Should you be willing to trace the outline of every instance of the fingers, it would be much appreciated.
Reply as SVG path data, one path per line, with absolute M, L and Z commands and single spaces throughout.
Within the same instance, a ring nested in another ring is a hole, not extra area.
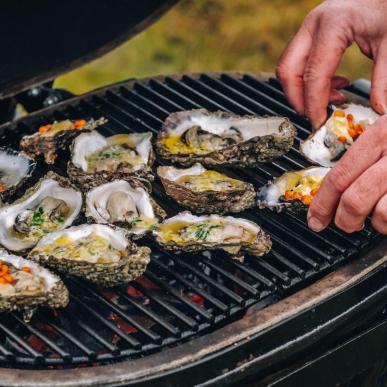
M 277 76 L 280 81 L 286 95 L 290 103 L 300 115 L 304 115 L 304 102 L 303 87 L 304 89 L 303 76 L 305 67 L 312 42 L 312 38 L 308 29 L 304 23 L 297 34 L 288 46 L 280 58 L 276 71 Z
M 346 77 L 336 75 L 332 77 L 331 84 L 332 89 L 340 89 L 349 86 L 350 82 Z
M 339 205 L 336 212 L 335 223 L 339 228 L 349 233 L 361 230 L 363 228 L 366 217 L 370 214 L 379 200 L 387 190 L 387 161 L 387 157 L 384 157 L 368 169 L 345 191 L 341 197 Z
M 318 29 L 315 33 L 312 46 L 304 74 L 304 105 L 305 113 L 310 120 L 314 128 L 319 127 L 326 119 L 327 111 L 326 109 L 330 99 L 331 84 L 331 80 L 337 69 L 344 53 L 349 44 L 349 40 L 346 35 L 346 31 L 337 26 L 321 21 Z
M 345 101 L 345 95 L 338 90 L 349 85 L 350 81 L 346 78 L 341 76 L 334 76 L 331 81 L 331 88 L 329 101 L 334 104 L 335 104 L 339 105 L 344 103 Z
M 371 221 L 374 228 L 379 232 L 383 234 L 387 234 L 387 194 L 385 194 L 379 201 L 376 207 L 375 208 Z
M 386 67 L 387 59 L 387 41 L 380 43 L 378 52 L 376 56 L 372 79 L 371 98 L 371 102 L 374 109 L 381 114 L 387 113 L 387 65 Z
M 387 115 L 380 119 L 359 138 L 344 155 L 332 170 L 328 173 L 310 207 L 308 213 L 308 223 L 310 228 L 317 232 L 321 231 L 328 226 L 339 203 L 340 197 L 353 182 L 384 155 L 382 147 L 383 141 L 387 136 Z

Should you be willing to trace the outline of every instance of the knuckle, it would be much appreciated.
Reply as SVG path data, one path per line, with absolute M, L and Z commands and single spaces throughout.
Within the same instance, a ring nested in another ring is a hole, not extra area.
M 380 224 L 384 224 L 387 228 L 387 209 L 383 208 L 380 208 L 376 207 L 374 214 L 371 221 Z
M 317 216 L 319 218 L 326 218 L 330 216 L 331 215 L 329 209 L 322 205 L 318 202 L 317 201 L 313 201 L 311 205 L 309 210 L 312 215 L 313 213 L 313 216 Z
M 278 64 L 276 68 L 276 75 L 278 79 L 282 82 L 286 80 L 290 75 L 290 73 L 288 67 L 285 63 L 286 62 L 282 62 Z
M 356 193 L 349 192 L 345 192 L 342 197 L 340 205 L 342 206 L 345 212 L 358 217 L 366 216 L 367 215 L 367 211 L 363 201 L 361 199 Z
M 326 183 L 333 187 L 336 191 L 340 192 L 344 192 L 347 188 L 353 177 L 351 172 L 346 166 L 341 163 L 339 163 L 330 171 L 326 178 Z

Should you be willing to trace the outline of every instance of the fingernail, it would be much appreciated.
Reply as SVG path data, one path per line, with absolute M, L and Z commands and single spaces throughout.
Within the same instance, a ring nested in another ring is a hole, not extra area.
M 322 231 L 324 229 L 324 225 L 322 223 L 318 218 L 312 217 L 308 219 L 308 225 L 313 231 L 318 232 Z

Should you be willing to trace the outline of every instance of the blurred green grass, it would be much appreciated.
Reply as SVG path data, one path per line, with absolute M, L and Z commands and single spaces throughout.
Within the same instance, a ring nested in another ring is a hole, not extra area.
M 128 78 L 173 73 L 229 70 L 252 71 L 274 71 L 278 59 L 283 49 L 297 30 L 306 14 L 322 1 L 310 0 L 235 0 L 231 1 L 213 0 L 182 0 L 179 4 L 148 29 L 114 51 L 95 61 L 57 79 L 56 86 L 65 87 L 78 94 L 100 86 Z M 352 79 L 360 77 L 369 77 L 371 73 L 371 62 L 361 54 L 356 47 L 350 47 L 340 67 L 340 73 Z

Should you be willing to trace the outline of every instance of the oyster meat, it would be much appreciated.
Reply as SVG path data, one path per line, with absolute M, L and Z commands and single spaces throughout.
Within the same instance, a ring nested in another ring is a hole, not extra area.
M 102 117 L 96 120 L 92 119 L 88 120 L 83 119 L 73 120 L 66 119 L 60 122 L 56 121 L 51 124 L 40 126 L 37 132 L 31 135 L 25 136 L 20 140 L 20 148 L 33 157 L 43 155 L 46 163 L 53 165 L 58 155 L 57 153 L 59 149 L 66 149 L 74 138 L 81 132 L 90 131 L 107 122 L 106 118 Z
M 36 167 L 36 162 L 23 152 L 18 152 L 9 148 L 4 147 L 0 147 L 0 198 L 2 201 L 7 199 L 15 193 L 17 189 L 21 187 L 32 175 Z
M 199 162 L 205 165 L 226 165 L 253 166 L 262 162 L 268 162 L 288 152 L 293 144 L 296 131 L 294 127 L 287 118 L 279 117 L 240 116 L 220 111 L 212 113 L 204 109 L 176 112 L 169 115 L 165 121 L 157 139 L 156 148 L 161 157 L 186 166 Z
M 95 131 L 88 133 L 83 133 L 75 139 L 72 146 L 71 159 L 68 164 L 68 175 L 77 185 L 86 189 L 117 179 L 130 179 L 134 177 L 144 178 L 149 180 L 153 180 L 151 167 L 154 160 L 153 152 L 151 143 L 152 133 L 148 132 L 142 133 L 118 134 L 107 138 Z
M 17 310 L 24 311 L 26 319 L 31 318 L 31 313 L 36 307 L 43 306 L 47 306 L 53 308 L 59 308 L 66 307 L 69 301 L 69 294 L 67 289 L 59 277 L 52 273 L 48 270 L 31 261 L 18 256 L 12 255 L 3 250 L 0 250 L 0 312 L 4 312 Z
M 306 158 L 313 163 L 326 167 L 332 167 L 335 163 L 364 131 L 376 121 L 380 117 L 372 108 L 356 104 L 348 104 L 335 109 L 330 117 L 325 124 L 300 145 L 300 151 Z
M 37 184 L 26 191 L 25 195 L 12 204 L 0 208 L 0 244 L 10 251 L 23 251 L 32 247 L 46 234 L 70 226 L 77 217 L 81 210 L 82 206 L 82 197 L 81 193 L 74 189 L 66 179 L 50 171 L 46 176 L 41 179 Z
M 171 166 L 162 166 L 157 169 L 157 173 L 168 195 L 172 197 L 177 203 L 188 208 L 197 213 L 233 213 L 240 212 L 255 205 L 255 201 L 256 193 L 253 185 L 236 179 L 231 178 L 224 174 L 211 170 L 206 169 L 198 163 L 189 168 L 183 169 L 175 168 Z
M 260 189 L 257 194 L 258 204 L 259 208 L 268 208 L 280 211 L 289 208 L 297 212 L 306 212 L 313 199 L 313 198 L 317 193 L 325 176 L 330 170 L 330 168 L 320 167 L 311 167 L 303 170 L 288 172 L 284 174 Z
M 175 216 L 166 220 L 158 226 L 154 232 L 157 242 L 168 250 L 175 251 L 201 251 L 206 250 L 221 249 L 234 256 L 234 258 L 239 260 L 243 259 L 243 254 L 246 253 L 256 256 L 261 256 L 267 254 L 271 249 L 272 244 L 269 236 L 255 223 L 245 219 L 227 216 L 209 215 L 197 216 L 193 215 L 189 212 L 182 212 Z
M 54 232 L 43 237 L 34 249 L 29 253 L 28 258 L 52 269 L 88 280 L 99 285 L 110 286 L 126 283 L 137 278 L 143 274 L 150 260 L 150 249 L 146 247 L 140 247 L 128 240 L 125 230 L 100 224 L 91 224 L 71 227 L 67 229 Z
M 86 215 L 89 221 L 104 224 L 111 224 L 126 228 L 131 235 L 138 237 L 142 236 L 151 229 L 161 220 L 166 216 L 165 211 L 157 204 L 146 190 L 140 186 L 135 185 L 123 180 L 117 180 L 91 189 L 86 195 Z

